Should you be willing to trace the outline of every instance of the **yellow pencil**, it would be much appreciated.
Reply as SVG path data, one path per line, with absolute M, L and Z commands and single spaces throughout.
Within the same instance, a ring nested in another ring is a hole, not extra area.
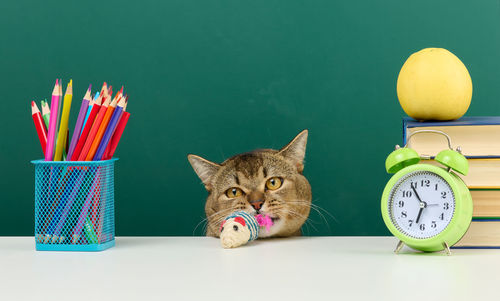
M 54 156 L 54 161 L 61 161 L 64 147 L 66 143 L 65 142 L 68 129 L 68 122 L 71 105 L 72 99 L 72 79 L 68 84 L 66 92 L 64 96 L 64 101 L 60 125 L 57 139 L 55 155 Z

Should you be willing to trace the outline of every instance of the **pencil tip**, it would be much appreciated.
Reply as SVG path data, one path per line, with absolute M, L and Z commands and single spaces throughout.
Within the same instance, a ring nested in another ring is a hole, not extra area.
M 59 85 L 59 79 L 56 79 L 56 85 Z
M 31 103 L 31 106 L 35 106 L 35 102 L 33 100 Z
M 90 84 L 88 90 L 91 91 L 92 85 L 93 84 Z
M 70 79 L 70 83 L 69 81 L 68 86 L 72 86 L 72 79 Z

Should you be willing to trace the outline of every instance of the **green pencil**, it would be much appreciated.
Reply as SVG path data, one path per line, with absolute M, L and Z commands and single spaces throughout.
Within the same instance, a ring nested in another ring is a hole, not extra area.
M 46 126 L 48 130 L 49 125 L 50 115 L 50 109 L 46 100 L 46 99 L 41 101 L 42 115 L 43 118 Z

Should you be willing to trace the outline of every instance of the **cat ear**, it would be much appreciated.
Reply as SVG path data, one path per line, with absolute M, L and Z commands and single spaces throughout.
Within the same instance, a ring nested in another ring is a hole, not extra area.
M 213 175 L 218 171 L 221 166 L 218 164 L 207 160 L 201 157 L 195 155 L 189 154 L 188 159 L 194 170 L 205 186 L 207 190 L 210 190 L 210 182 Z
M 305 156 L 308 133 L 308 130 L 304 130 L 297 135 L 294 139 L 279 151 L 279 154 L 293 161 L 297 165 L 298 172 L 302 172 L 304 167 L 303 162 Z

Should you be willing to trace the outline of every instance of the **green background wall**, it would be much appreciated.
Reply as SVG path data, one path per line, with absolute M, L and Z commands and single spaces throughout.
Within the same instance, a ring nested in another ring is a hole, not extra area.
M 56 77 L 74 81 L 74 102 L 79 103 L 89 83 L 99 87 L 105 80 L 116 88 L 124 84 L 130 99 L 129 110 L 132 115 L 117 154 L 121 158 L 116 167 L 116 234 L 124 235 L 201 235 L 201 227 L 193 231 L 202 218 L 206 192 L 185 158 L 188 153 L 194 153 L 215 161 L 221 161 L 234 154 L 262 147 L 280 148 L 304 128 L 310 129 L 305 172 L 312 186 L 314 202 L 336 217 L 327 217 L 328 225 L 315 212 L 310 216 L 316 228 L 303 229 L 310 235 L 388 235 L 379 213 L 379 196 L 389 176 L 384 171 L 385 157 L 401 139 L 401 118 L 404 114 L 396 99 L 396 79 L 403 62 L 412 53 L 426 47 L 444 47 L 455 53 L 469 69 L 474 85 L 473 101 L 467 115 L 500 115 L 500 5 L 498 1 L 297 1 L 275 0 L 235 1 L 10 1 L 0 5 L 0 126 L 1 130 L 0 159 L 0 235 L 33 235 L 34 169 L 29 160 L 42 157 L 30 115 L 30 101 L 49 97 Z M 79 104 L 72 107 L 73 128 Z

